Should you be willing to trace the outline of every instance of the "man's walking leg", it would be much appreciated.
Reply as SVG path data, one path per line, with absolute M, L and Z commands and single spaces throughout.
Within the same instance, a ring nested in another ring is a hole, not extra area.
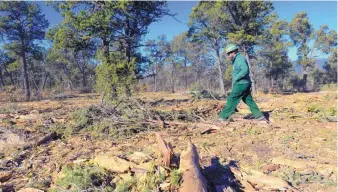
M 250 92 L 247 95 L 243 96 L 243 102 L 248 105 L 253 115 L 256 119 L 264 116 L 263 115 L 262 113 L 253 99 Z
M 234 111 L 236 107 L 242 98 L 245 90 L 245 86 L 244 88 L 243 85 L 239 84 L 241 85 L 236 85 L 234 86 L 232 91 L 228 97 L 227 100 L 226 104 L 222 111 L 220 112 L 219 117 L 223 119 L 228 119 L 233 112 L 234 114 Z

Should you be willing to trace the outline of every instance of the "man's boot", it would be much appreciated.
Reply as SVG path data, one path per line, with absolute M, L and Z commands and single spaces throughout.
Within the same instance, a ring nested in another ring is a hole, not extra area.
M 263 114 L 262 116 L 254 120 L 256 120 L 256 121 L 269 123 L 269 120 L 265 118 L 265 117 Z

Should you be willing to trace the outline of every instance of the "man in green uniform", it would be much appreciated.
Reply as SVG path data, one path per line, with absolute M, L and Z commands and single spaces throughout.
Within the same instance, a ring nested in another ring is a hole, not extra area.
M 230 94 L 227 99 L 226 105 L 220 113 L 219 116 L 219 121 L 232 121 L 231 116 L 234 112 L 236 107 L 241 100 L 248 105 L 252 113 L 256 120 L 263 121 L 268 121 L 261 112 L 257 106 L 251 95 L 251 82 L 249 74 L 249 68 L 245 57 L 241 55 L 238 51 L 238 46 L 231 43 L 226 48 L 226 52 L 228 56 L 232 63 L 233 67 L 232 76 L 233 88 Z

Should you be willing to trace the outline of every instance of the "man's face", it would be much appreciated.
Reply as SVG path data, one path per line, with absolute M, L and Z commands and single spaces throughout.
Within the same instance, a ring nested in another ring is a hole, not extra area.
M 233 58 L 234 58 L 236 54 L 235 52 L 231 52 L 227 54 L 227 57 L 231 62 Z

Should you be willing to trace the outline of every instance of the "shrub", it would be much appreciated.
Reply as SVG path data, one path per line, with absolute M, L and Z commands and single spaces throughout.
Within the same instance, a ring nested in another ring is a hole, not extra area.
M 337 84 L 333 83 L 329 83 L 331 84 L 325 84 L 325 85 L 321 87 L 321 91 L 337 91 Z
M 170 174 L 170 181 L 171 185 L 172 185 L 178 188 L 180 187 L 181 177 L 181 172 L 177 169 L 173 170 L 172 170 Z
M 112 189 L 113 186 L 110 185 L 111 178 L 104 172 L 104 170 L 98 167 L 84 166 L 77 165 L 75 166 L 68 165 L 64 167 L 63 166 L 61 173 L 61 177 L 59 177 L 56 181 L 56 187 L 59 188 L 63 188 L 68 190 L 69 191 L 78 191 L 85 190 L 98 191 L 102 191 L 102 189 Z

